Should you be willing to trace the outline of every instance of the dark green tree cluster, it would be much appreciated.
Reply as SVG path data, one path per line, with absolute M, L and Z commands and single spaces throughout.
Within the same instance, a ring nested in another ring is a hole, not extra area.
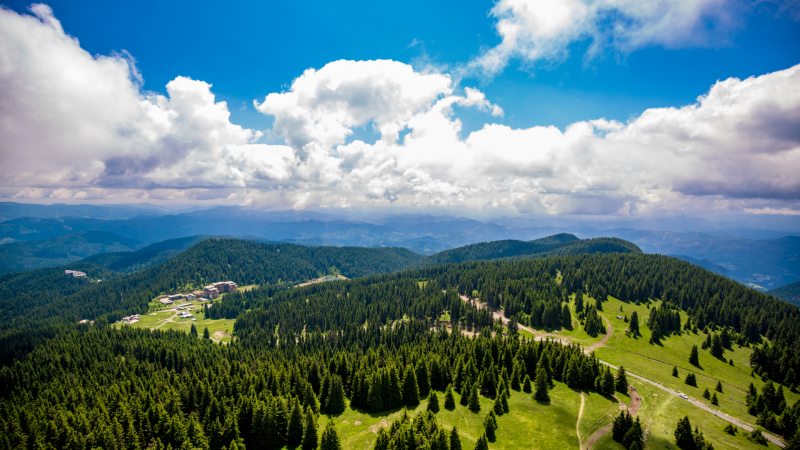
M 628 411 L 621 411 L 619 415 L 615 417 L 612 423 L 612 437 L 615 441 L 620 443 L 623 447 L 629 450 L 640 450 L 644 448 L 643 435 L 643 431 L 638 415 L 634 421 Z
M 688 416 L 678 421 L 674 434 L 676 441 L 676 445 L 683 450 L 713 450 L 713 446 L 710 442 L 706 441 L 702 433 L 696 427 L 693 432 Z
M 387 428 L 381 428 L 375 441 L 374 450 L 396 450 L 419 449 L 442 450 L 460 450 L 460 442 L 455 427 L 452 433 L 448 433 L 438 422 L 431 411 L 423 411 L 412 420 L 405 411 L 402 417 L 394 422 Z M 451 445 L 455 438 L 457 445 Z
M 668 303 L 664 303 L 663 305 L 652 308 L 648 317 L 647 326 L 651 330 L 652 340 L 657 341 L 674 332 L 681 330 L 680 315 L 679 311 Z
M 593 305 L 589 305 L 586 310 L 586 313 L 584 329 L 589 336 L 595 337 L 599 334 L 605 334 L 606 332 L 604 324 L 596 309 Z
M 746 402 L 749 413 L 757 417 L 756 423 L 770 431 L 783 436 L 787 440 L 791 439 L 798 432 L 798 421 L 800 417 L 800 401 L 789 407 L 785 398 L 782 386 L 776 386 L 769 380 L 762 388 L 760 394 L 751 382 L 746 398 Z

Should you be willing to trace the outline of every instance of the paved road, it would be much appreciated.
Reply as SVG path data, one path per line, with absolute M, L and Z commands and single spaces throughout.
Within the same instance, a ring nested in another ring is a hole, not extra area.
M 739 420 L 706 405 L 696 400 L 689 398 L 687 401 L 700 408 L 750 433 L 754 429 L 752 425 Z M 609 320 L 601 316 L 606 323 L 607 327 L 607 332 L 604 338 L 599 342 L 583 349 L 588 353 L 599 347 L 605 346 L 605 342 L 609 339 L 613 332 L 613 327 Z M 678 392 L 653 381 L 627 371 L 626 374 L 642 381 L 646 382 L 679 398 Z M 549 336 L 555 337 L 565 342 L 560 336 L 537 332 L 526 326 L 520 325 L 519 328 L 525 330 L 537 336 L 536 339 L 543 339 Z M 610 423 L 604 433 L 599 434 L 603 429 L 599 430 L 592 435 L 587 441 L 586 446 L 581 448 L 588 448 L 598 438 L 610 430 Z M 765 432 L 761 431 L 769 441 L 781 448 L 785 447 L 783 441 L 777 437 Z M 494 310 L 493 315 L 495 319 L 500 319 L 505 323 L 510 321 L 500 313 Z M 599 360 L 599 362 L 612 368 L 618 371 L 617 367 L 605 361 Z M 483 308 L 487 305 L 481 303 L 476 300 L 476 304 L 479 308 Z M 631 410 L 632 416 L 638 411 L 640 402 L 637 402 L 636 411 Z M 461 299 L 466 302 L 471 301 L 465 296 L 461 294 Z M 632 398 L 638 398 L 638 393 L 632 394 Z
M 687 401 L 696 406 L 750 433 L 754 429 L 752 425 L 739 420 L 689 397 Z M 630 372 L 626 371 L 627 375 L 650 384 L 672 395 L 680 398 L 678 392 L 651 380 L 634 374 Z M 762 432 L 768 440 L 782 449 L 785 445 L 780 439 L 762 430 Z M 599 362 L 616 370 L 619 368 L 605 361 L 599 360 Z

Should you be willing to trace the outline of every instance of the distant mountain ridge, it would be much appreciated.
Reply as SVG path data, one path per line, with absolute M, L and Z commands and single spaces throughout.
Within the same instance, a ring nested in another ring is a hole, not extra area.
M 730 271 L 726 268 L 720 265 L 712 263 L 708 259 L 704 259 L 700 260 L 684 255 L 667 255 L 699 266 L 713 272 L 727 277 Z
M 131 252 L 144 246 L 143 242 L 133 239 L 126 238 L 115 234 L 101 231 L 83 231 L 38 241 L 23 241 L 0 245 L 0 274 L 62 265 L 77 261 L 94 254 L 108 252 Z
M 799 280 L 783 286 L 767 291 L 767 293 L 775 297 L 790 303 L 800 306 L 800 280 Z
M 583 253 L 643 253 L 635 244 L 616 238 L 598 238 L 582 240 L 571 234 L 563 233 L 528 242 L 513 240 L 504 240 L 474 244 L 441 252 L 422 259 L 412 264 L 410 268 L 418 268 L 450 263 L 458 263 L 479 260 L 505 259 L 503 260 L 527 259 Z
M 131 218 L 135 205 L 121 205 L 120 219 L 115 212 L 66 216 L 63 211 L 92 205 L 27 205 L 36 209 L 35 214 L 42 217 L 18 217 L 0 223 L 0 242 L 41 240 L 81 231 L 104 231 L 151 244 L 161 241 L 198 235 L 256 236 L 266 240 L 314 246 L 403 247 L 420 254 L 427 255 L 482 242 L 513 240 L 526 242 L 561 233 L 570 233 L 582 238 L 615 237 L 634 243 L 644 252 L 684 256 L 723 267 L 729 277 L 763 291 L 784 285 L 800 278 L 800 238 L 791 234 L 800 235 L 800 218 L 783 217 L 770 220 L 746 218 L 717 224 L 702 219 L 682 218 L 635 218 L 605 220 L 546 217 L 533 219 L 522 217 L 497 217 L 491 220 L 478 220 L 449 215 L 401 214 L 380 218 L 347 216 L 310 211 L 265 211 L 226 206 L 162 214 L 155 205 L 143 205 L 141 211 L 154 210 L 156 215 L 140 214 Z M 764 226 L 775 222 L 775 229 L 753 229 L 753 224 Z M 703 231 L 690 231 L 693 226 Z M 671 227 L 679 231 L 664 231 Z M 647 230 L 634 227 L 653 227 Z M 17 210 L 25 210 L 16 203 Z M 112 209 L 117 206 L 101 206 Z

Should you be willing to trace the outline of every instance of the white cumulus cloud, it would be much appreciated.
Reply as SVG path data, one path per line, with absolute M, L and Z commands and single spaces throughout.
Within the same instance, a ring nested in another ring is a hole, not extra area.
M 270 94 L 254 106 L 276 119 L 270 134 L 285 138 L 286 145 L 258 144 L 262 133 L 233 124 L 226 103 L 216 101 L 210 83 L 177 76 L 166 87 L 166 95 L 145 92 L 131 55 L 91 56 L 75 38 L 66 35 L 48 7 L 37 5 L 28 16 L 0 8 L 0 162 L 5 170 L 0 175 L 0 197 L 31 198 L 190 201 L 221 202 L 267 208 L 367 208 L 377 206 L 479 208 L 543 213 L 632 214 L 643 211 L 729 210 L 759 212 L 792 212 L 800 205 L 800 66 L 743 80 L 733 78 L 719 81 L 693 103 L 679 108 L 652 108 L 626 123 L 601 119 L 574 123 L 563 130 L 553 127 L 514 128 L 495 122 L 504 112 L 478 89 L 458 87 L 447 73 L 418 73 L 409 65 L 394 61 L 336 61 L 300 74 L 285 92 Z M 455 105 L 484 111 L 488 124 L 465 135 Z M 373 143 L 353 138 L 354 129 L 370 126 L 380 137 Z M 550 33 L 562 33 L 555 22 Z
M 538 62 L 549 63 L 559 62 L 567 56 L 570 44 L 588 39 L 592 42 L 586 57 L 590 59 L 606 48 L 625 54 L 647 46 L 659 46 L 674 48 L 717 45 L 725 43 L 730 32 L 739 26 L 740 13 L 746 8 L 740 2 L 724 0 L 578 0 L 499 0 L 489 12 L 496 20 L 496 30 L 501 38 L 501 43 L 483 51 L 469 63 L 469 69 L 490 76 L 497 75 L 514 57 L 529 66 Z

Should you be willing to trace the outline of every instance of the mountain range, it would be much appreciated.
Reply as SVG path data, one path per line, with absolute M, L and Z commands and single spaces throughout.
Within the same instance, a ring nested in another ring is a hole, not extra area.
M 773 289 L 800 279 L 800 233 L 792 219 L 776 220 L 774 229 L 754 227 L 768 227 L 768 222 L 712 223 L 697 219 L 656 221 L 643 219 L 605 221 L 556 218 L 535 219 L 500 217 L 484 221 L 448 215 L 406 214 L 377 217 L 358 217 L 308 211 L 263 211 L 237 207 L 217 207 L 206 209 L 179 208 L 168 214 L 154 205 L 29 205 L 6 202 L 0 204 L 0 217 L 9 219 L 0 223 L 0 243 L 16 243 L 22 251 L 18 254 L 0 248 L 0 259 L 0 273 L 62 264 L 91 254 L 138 250 L 149 244 L 193 236 L 233 236 L 273 242 L 285 242 L 313 246 L 402 247 L 426 256 L 477 243 L 501 240 L 529 241 L 561 233 L 570 233 L 580 238 L 615 237 L 634 243 L 644 252 L 672 255 L 732 278 L 762 291 Z M 103 232 L 117 235 L 116 241 L 128 240 L 132 244 L 125 248 L 109 246 L 87 246 L 79 237 L 81 232 Z M 155 260 L 135 255 L 141 263 L 154 262 L 168 255 L 162 252 Z M 39 241 L 29 248 L 17 241 Z M 51 253 L 41 253 L 44 248 L 51 249 Z M 66 243 L 75 238 L 75 246 Z

